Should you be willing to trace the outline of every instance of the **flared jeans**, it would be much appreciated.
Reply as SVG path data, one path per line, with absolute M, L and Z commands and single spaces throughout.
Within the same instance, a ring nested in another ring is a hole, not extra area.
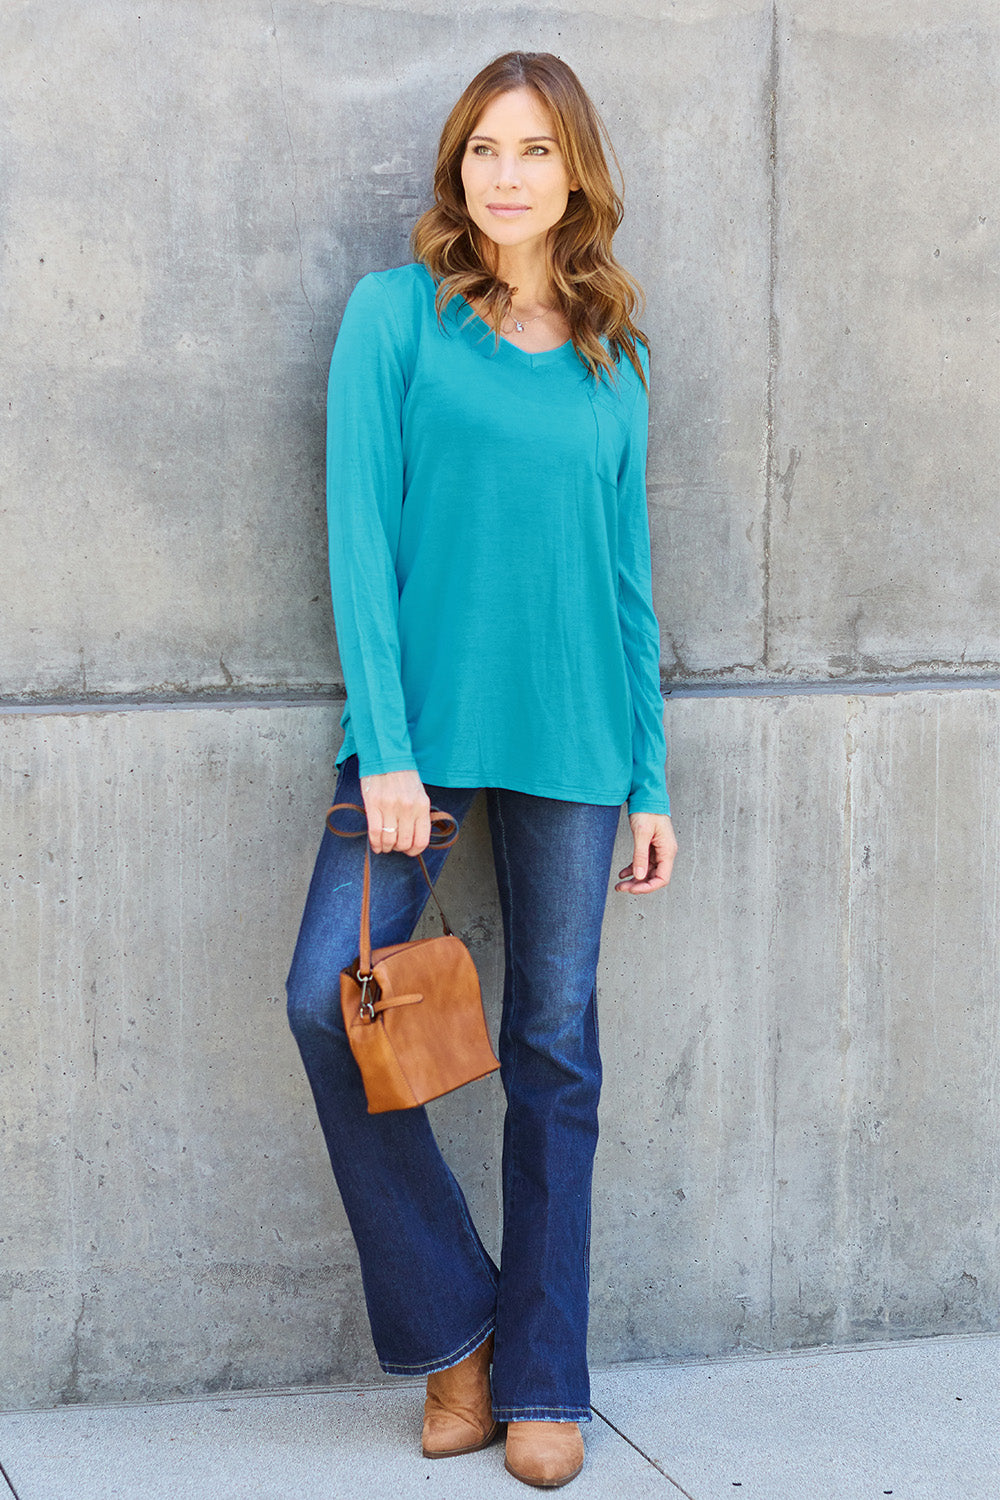
M 344 1030 L 339 999 L 339 972 L 357 956 L 365 839 L 323 835 L 287 984 L 289 1021 L 300 1050 L 338 1186 L 358 1250 L 369 1319 L 381 1369 L 411 1377 L 449 1368 L 495 1332 L 492 1381 L 496 1420 L 589 1421 L 590 1397 L 586 1350 L 589 1290 L 590 1206 L 601 1074 L 596 1006 L 596 969 L 620 809 L 486 787 L 488 818 L 504 932 L 505 977 L 498 1051 L 506 1103 L 502 1159 L 503 1228 L 499 1268 L 483 1246 L 458 1183 L 441 1155 L 423 1107 L 371 1115 Z M 373 947 L 408 940 L 429 895 L 417 858 L 395 851 L 372 856 L 371 932 Z M 478 790 L 426 786 L 432 804 L 462 821 Z M 341 765 L 334 800 L 362 803 L 356 754 Z M 433 880 L 450 851 L 427 849 L 423 857 Z M 363 828 L 360 814 L 337 813 L 340 828 Z

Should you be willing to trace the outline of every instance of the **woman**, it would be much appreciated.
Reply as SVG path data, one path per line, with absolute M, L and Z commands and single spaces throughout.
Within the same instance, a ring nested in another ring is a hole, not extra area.
M 591 1184 L 600 1079 L 594 982 L 620 805 L 627 800 L 634 850 L 614 889 L 640 895 L 666 885 L 676 850 L 665 783 L 658 626 L 652 609 L 645 483 L 648 348 L 631 320 L 635 286 L 610 253 L 621 210 L 602 151 L 599 119 L 573 72 L 552 54 L 511 53 L 495 59 L 467 87 L 444 124 L 435 176 L 435 203 L 413 228 L 413 264 L 363 276 L 350 294 L 331 362 L 328 413 L 328 506 L 333 606 L 347 693 L 335 801 L 363 801 L 371 849 L 395 857 L 374 862 L 371 916 L 373 946 L 407 940 L 428 896 L 417 853 L 434 877 L 447 855 L 428 846 L 432 805 L 461 818 L 484 787 L 504 930 L 506 971 L 498 1051 L 507 1103 L 503 1150 L 503 1238 L 499 1268 L 485 1251 L 421 1108 L 370 1116 L 341 1022 L 338 973 L 357 953 L 363 843 L 324 835 L 288 981 L 289 1011 L 359 1254 L 372 1333 L 383 1371 L 427 1377 L 422 1453 L 434 1458 L 482 1449 L 506 1423 L 506 1468 L 542 1488 L 564 1484 L 583 1467 L 581 1423 L 590 1419 L 586 1350 Z

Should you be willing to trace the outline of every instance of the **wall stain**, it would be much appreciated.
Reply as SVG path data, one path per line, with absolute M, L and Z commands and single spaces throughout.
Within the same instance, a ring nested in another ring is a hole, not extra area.
M 79 1311 L 74 1323 L 70 1355 L 70 1370 L 68 1379 L 59 1394 L 57 1404 L 80 1404 L 86 1399 L 80 1388 L 80 1334 L 86 1306 L 86 1294 L 81 1294 Z
M 789 450 L 789 457 L 785 470 L 778 475 L 778 481 L 781 491 L 784 509 L 784 518 L 787 523 L 790 517 L 790 507 L 794 486 L 795 476 L 801 457 L 801 449 L 792 446 Z

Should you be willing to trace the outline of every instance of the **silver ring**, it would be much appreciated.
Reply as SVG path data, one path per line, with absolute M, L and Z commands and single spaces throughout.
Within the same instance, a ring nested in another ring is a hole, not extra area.
M 394 833 L 399 830 L 395 827 L 389 828 L 383 826 L 382 833 Z

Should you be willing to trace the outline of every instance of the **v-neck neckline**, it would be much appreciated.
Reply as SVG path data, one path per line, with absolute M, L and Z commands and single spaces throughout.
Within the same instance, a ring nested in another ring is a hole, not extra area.
M 489 351 L 488 358 L 500 353 L 532 368 L 560 362 L 568 359 L 579 360 L 572 338 L 551 349 L 534 352 L 523 350 L 501 334 L 497 348 Z M 448 310 L 452 310 L 452 304 L 461 304 L 479 325 L 483 333 L 494 334 L 494 330 L 461 293 L 455 293 L 448 305 Z M 438 284 L 424 263 L 420 262 L 436 293 Z M 467 320 L 458 324 L 464 331 L 468 326 Z M 482 333 L 477 341 L 481 341 Z
M 525 350 L 500 333 L 500 342 L 516 354 L 533 362 L 545 359 L 549 356 L 559 355 L 564 351 L 572 347 L 572 339 L 566 340 L 561 344 L 550 349 L 539 351 L 531 351 Z M 493 335 L 494 329 L 476 310 L 461 293 L 455 295 L 473 315 L 486 331 Z

